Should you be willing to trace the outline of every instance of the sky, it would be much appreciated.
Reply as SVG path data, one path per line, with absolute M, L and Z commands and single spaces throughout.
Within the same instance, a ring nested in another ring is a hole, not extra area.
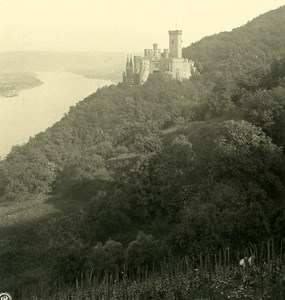
M 0 51 L 76 51 L 141 52 L 145 48 L 151 48 L 153 43 L 157 42 L 160 48 L 168 48 L 168 30 L 181 29 L 183 33 L 183 46 L 187 46 L 205 36 L 225 31 L 229 31 L 241 25 L 263 13 L 281 6 L 285 4 L 285 0 L 167 0 L 53 0 L 0 0 Z

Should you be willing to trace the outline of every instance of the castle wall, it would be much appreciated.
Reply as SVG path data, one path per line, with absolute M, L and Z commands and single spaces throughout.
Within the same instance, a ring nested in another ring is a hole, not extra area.
M 151 59 L 150 62 L 150 73 L 151 73 L 155 72 L 160 71 L 160 59 Z
M 168 58 L 162 58 L 160 61 L 160 71 L 162 72 L 166 72 L 170 71 L 170 59 Z
M 170 70 L 172 74 L 173 78 L 180 80 L 190 78 L 191 74 L 191 63 L 186 59 L 172 58 L 170 64 Z
M 141 69 L 139 77 L 139 81 L 141 85 L 142 84 L 147 81 L 148 77 L 150 73 L 150 60 L 146 58 L 142 58 L 141 63 Z
M 141 63 L 142 57 L 140 56 L 134 56 L 134 74 L 138 74 L 140 71 L 141 67 Z

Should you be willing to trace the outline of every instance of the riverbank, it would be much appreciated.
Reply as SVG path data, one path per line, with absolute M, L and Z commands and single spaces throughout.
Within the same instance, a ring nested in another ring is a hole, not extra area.
M 70 72 L 84 76 L 86 78 L 102 80 L 106 80 L 111 82 L 114 84 L 118 84 L 121 80 L 122 82 L 122 68 L 118 69 L 106 68 L 107 69 L 101 68 L 84 68 L 80 69 L 70 70 Z
M 33 88 L 42 85 L 43 83 L 37 76 L 35 73 L 29 72 L 1 72 L 0 75 L 0 96 L 3 97 L 7 98 L 14 97 L 18 96 L 20 92 L 24 90 Z
M 26 143 L 30 138 L 51 126 L 58 121 L 68 112 L 70 107 L 75 105 L 84 98 L 95 92 L 100 87 L 112 84 L 110 81 L 86 78 L 81 75 L 68 72 L 37 72 L 36 75 L 39 80 L 44 83 L 36 87 L 28 89 L 22 90 L 18 95 L 11 98 L 0 97 L 0 136 L 1 140 L 0 149 L 0 157 L 3 158 L 10 152 L 12 146 Z

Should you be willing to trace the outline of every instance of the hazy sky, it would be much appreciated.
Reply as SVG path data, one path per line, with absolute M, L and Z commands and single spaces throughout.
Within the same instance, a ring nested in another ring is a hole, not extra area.
M 168 48 L 168 29 L 183 29 L 184 47 L 205 36 L 222 31 L 228 31 L 243 24 L 262 13 L 276 8 L 285 4 L 285 0 L 168 0 L 45 0 L 0 0 L 0 51 L 21 50 L 33 50 L 74 51 L 78 50 L 107 51 L 141 52 L 143 48 L 150 48 L 153 42 L 158 42 L 161 48 Z

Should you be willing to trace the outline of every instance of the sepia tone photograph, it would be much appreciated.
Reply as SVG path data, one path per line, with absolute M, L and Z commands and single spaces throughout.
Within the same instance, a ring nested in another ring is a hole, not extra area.
M 0 300 L 285 300 L 285 0 L 144 0 L 0 0 Z

